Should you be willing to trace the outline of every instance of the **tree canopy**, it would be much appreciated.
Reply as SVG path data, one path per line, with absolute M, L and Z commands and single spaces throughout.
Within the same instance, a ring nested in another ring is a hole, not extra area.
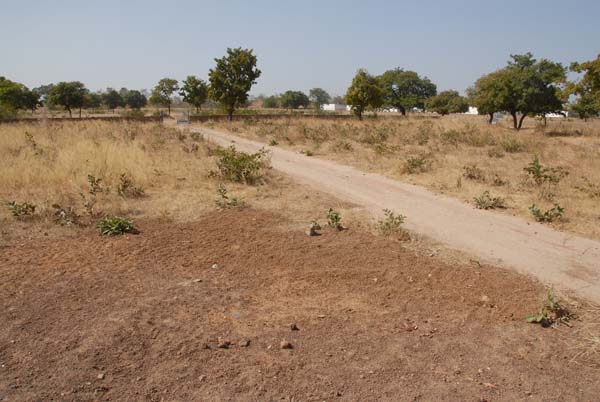
M 272 96 L 265 97 L 262 102 L 263 109 L 264 108 L 278 108 L 280 105 L 280 96 L 276 95 L 270 95 Z
M 81 117 L 81 109 L 85 104 L 87 90 L 84 84 L 78 81 L 73 81 L 71 82 L 60 82 L 52 87 L 49 100 L 52 104 L 58 105 L 63 107 L 68 111 L 70 118 L 72 115 L 72 108 L 79 108 Z
M 205 102 L 207 98 L 208 94 L 208 86 L 206 82 L 194 76 L 189 75 L 183 82 L 180 90 L 180 94 L 183 98 L 183 102 L 184 101 L 196 108 L 197 112 Z
M 34 110 L 40 104 L 39 95 L 30 90 L 22 84 L 9 80 L 4 77 L 0 77 L 0 116 L 5 117 L 14 116 L 18 110 L 23 109 Z
M 147 99 L 140 91 L 136 90 L 129 90 L 124 98 L 125 104 L 130 108 L 139 110 L 143 107 L 145 107 L 147 103 Z
M 209 96 L 223 108 L 227 111 L 230 121 L 236 108 L 246 103 L 250 89 L 254 85 L 261 74 L 260 70 L 256 68 L 257 60 L 252 49 L 235 48 L 235 49 L 228 48 L 227 53 L 224 57 L 215 59 L 216 66 L 209 71 L 209 79 L 210 83 Z
M 425 103 L 425 105 L 428 111 L 439 113 L 443 116 L 452 113 L 463 113 L 467 111 L 469 106 L 466 98 L 461 96 L 456 90 L 448 90 L 439 93 L 439 94 L 428 99 Z
M 102 96 L 102 100 L 108 109 L 113 110 L 118 107 L 122 107 L 125 105 L 124 100 L 121 93 L 111 88 L 107 88 L 107 90 Z
M 309 100 L 314 103 L 317 109 L 320 109 L 321 106 L 330 102 L 331 101 L 331 97 L 324 89 L 316 87 L 317 88 L 312 88 L 309 92 Z
M 575 94 L 578 98 L 572 106 L 573 110 L 577 112 L 581 118 L 596 116 L 600 113 L 600 54 L 595 60 L 579 63 L 572 63 L 570 67 L 571 71 L 578 73 L 583 73 L 583 77 L 577 82 L 571 84 L 571 93 Z
M 150 97 L 149 102 L 154 105 L 166 107 L 168 108 L 168 114 L 170 115 L 173 94 L 178 90 L 178 81 L 174 79 L 166 78 L 162 78 L 157 84 L 154 88 Z
M 370 74 L 365 70 L 361 69 L 356 74 L 351 84 L 346 93 L 345 98 L 346 103 L 351 106 L 353 112 L 361 121 L 364 110 L 378 108 L 382 106 L 384 99 L 384 91 L 378 79 Z
M 281 95 L 280 103 L 282 108 L 293 109 L 297 109 L 301 107 L 307 108 L 310 102 L 307 95 L 300 91 L 293 91 L 289 90 Z
M 437 86 L 426 77 L 421 78 L 416 72 L 396 68 L 396 69 L 385 71 L 379 78 L 385 90 L 384 101 L 384 106 L 397 108 L 403 115 L 406 115 L 406 111 L 416 107 L 417 108 L 424 109 L 425 100 L 437 94 Z

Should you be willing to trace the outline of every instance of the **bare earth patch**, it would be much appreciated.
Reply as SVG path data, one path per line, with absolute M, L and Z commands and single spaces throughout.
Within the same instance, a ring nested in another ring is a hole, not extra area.
M 325 230 L 323 236 L 307 237 L 302 230 L 282 231 L 280 216 L 249 209 L 209 213 L 194 223 L 175 223 L 165 220 L 148 219 L 137 222 L 142 234 L 101 239 L 95 231 L 83 229 L 77 238 L 22 240 L 2 245 L 0 256 L 0 400 L 112 401 L 116 400 L 177 401 L 333 400 L 352 401 L 594 401 L 600 391 L 600 360 L 596 354 L 576 361 L 578 346 L 590 344 L 586 323 L 598 321 L 598 312 L 590 312 L 572 328 L 546 329 L 524 322 L 524 317 L 540 308 L 546 290 L 538 283 L 512 272 L 487 266 L 449 265 L 404 249 L 399 243 L 351 228 L 345 231 Z

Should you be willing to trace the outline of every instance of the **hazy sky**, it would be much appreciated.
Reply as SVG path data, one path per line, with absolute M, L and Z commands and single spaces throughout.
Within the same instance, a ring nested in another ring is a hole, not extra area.
M 290 89 L 307 91 L 314 86 L 323 87 L 333 95 L 343 94 L 357 69 L 365 68 L 375 75 L 396 66 L 414 70 L 432 79 L 440 89 L 456 89 L 462 91 L 481 75 L 504 65 L 510 54 L 532 51 L 537 58 L 543 57 L 566 63 L 594 59 L 600 52 L 600 0 L 544 1 L 417 1 L 284 1 L 169 1 L 32 1 L 0 0 L 0 75 L 33 87 L 42 84 L 67 80 L 81 80 L 92 90 L 108 87 L 150 88 L 162 77 L 182 79 L 191 74 L 206 78 L 215 58 L 223 55 L 227 47 L 249 47 L 255 50 L 262 75 L 252 91 L 254 95 L 281 92 Z

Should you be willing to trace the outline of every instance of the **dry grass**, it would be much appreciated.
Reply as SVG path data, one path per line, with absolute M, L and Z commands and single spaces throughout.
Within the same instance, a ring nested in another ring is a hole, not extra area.
M 206 123 L 254 139 L 299 151 L 309 150 L 317 157 L 328 158 L 363 169 L 424 186 L 433 190 L 452 195 L 472 204 L 473 198 L 488 190 L 491 195 L 505 198 L 508 209 L 502 212 L 533 219 L 528 208 L 535 202 L 543 211 L 558 203 L 567 210 L 563 219 L 553 224 L 556 228 L 600 239 L 600 121 L 556 120 L 543 127 L 533 119 L 525 120 L 529 125 L 519 132 L 512 131 L 506 121 L 490 127 L 484 117 L 459 115 L 440 118 L 370 119 L 363 121 L 330 121 L 303 119 L 264 121 L 248 121 L 229 123 Z M 569 175 L 556 184 L 535 185 L 524 169 L 532 160 L 538 154 L 541 164 L 548 167 L 561 167 L 569 171 Z M 480 177 L 465 177 L 465 166 L 475 166 L 481 173 Z
M 64 122 L 66 123 L 12 124 L 0 125 L 0 172 L 0 223 L 2 236 L 7 236 L 10 228 L 34 224 L 41 227 L 41 232 L 60 230 L 54 222 L 55 204 L 74 210 L 85 224 L 94 223 L 83 204 L 90 199 L 88 174 L 101 179 L 101 187 L 110 191 L 98 193 L 94 209 L 100 215 L 115 215 L 133 218 L 164 218 L 176 221 L 196 220 L 208 211 L 216 209 L 217 189 L 222 179 L 209 177 L 208 172 L 216 168 L 216 157 L 211 154 L 212 145 L 206 143 L 200 137 L 156 124 L 116 122 Z M 252 186 L 225 182 L 229 195 L 243 198 L 247 205 L 280 213 L 293 225 L 306 226 L 313 218 L 323 219 L 328 208 L 333 207 L 357 215 L 354 208 L 312 189 L 298 186 L 289 179 L 270 170 L 260 184 Z M 36 205 L 36 218 L 25 222 L 16 220 L 5 206 L 9 201 L 26 202 Z M 122 174 L 128 174 L 135 186 L 144 189 L 144 197 L 129 198 L 120 196 L 117 190 Z M 322 216 L 313 216 L 322 209 Z

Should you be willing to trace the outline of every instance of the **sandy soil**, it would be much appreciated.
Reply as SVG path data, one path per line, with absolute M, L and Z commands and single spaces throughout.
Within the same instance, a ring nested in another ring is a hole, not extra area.
M 350 229 L 345 231 L 325 230 L 322 236 L 309 237 L 300 231 L 283 231 L 280 217 L 250 209 L 211 213 L 195 223 L 175 224 L 157 220 L 138 221 L 141 234 L 102 239 L 93 229 L 83 230 L 78 238 L 21 240 L 0 248 L 0 401 L 500 401 L 595 401 L 600 391 L 600 358 L 573 362 L 577 347 L 585 342 L 576 326 L 548 329 L 525 323 L 523 317 L 539 308 L 545 295 L 542 285 L 511 271 L 487 266 L 446 264 L 405 250 L 399 242 Z M 280 348 L 285 339 L 293 349 Z
M 385 208 L 407 215 L 407 228 L 455 249 L 466 252 L 492 264 L 513 268 L 522 273 L 534 275 L 541 280 L 558 287 L 573 290 L 595 302 L 600 302 L 600 242 L 575 235 L 558 231 L 538 223 L 531 222 L 515 217 L 477 209 L 454 198 L 433 193 L 421 187 L 386 178 L 378 174 L 368 173 L 330 161 L 310 157 L 277 147 L 269 147 L 274 168 L 291 176 L 300 182 L 330 193 L 339 198 L 362 206 L 372 213 L 380 215 Z M 238 149 L 253 152 L 264 146 L 264 144 L 212 129 L 203 127 L 191 129 L 203 134 L 209 140 L 223 146 L 235 145 Z

